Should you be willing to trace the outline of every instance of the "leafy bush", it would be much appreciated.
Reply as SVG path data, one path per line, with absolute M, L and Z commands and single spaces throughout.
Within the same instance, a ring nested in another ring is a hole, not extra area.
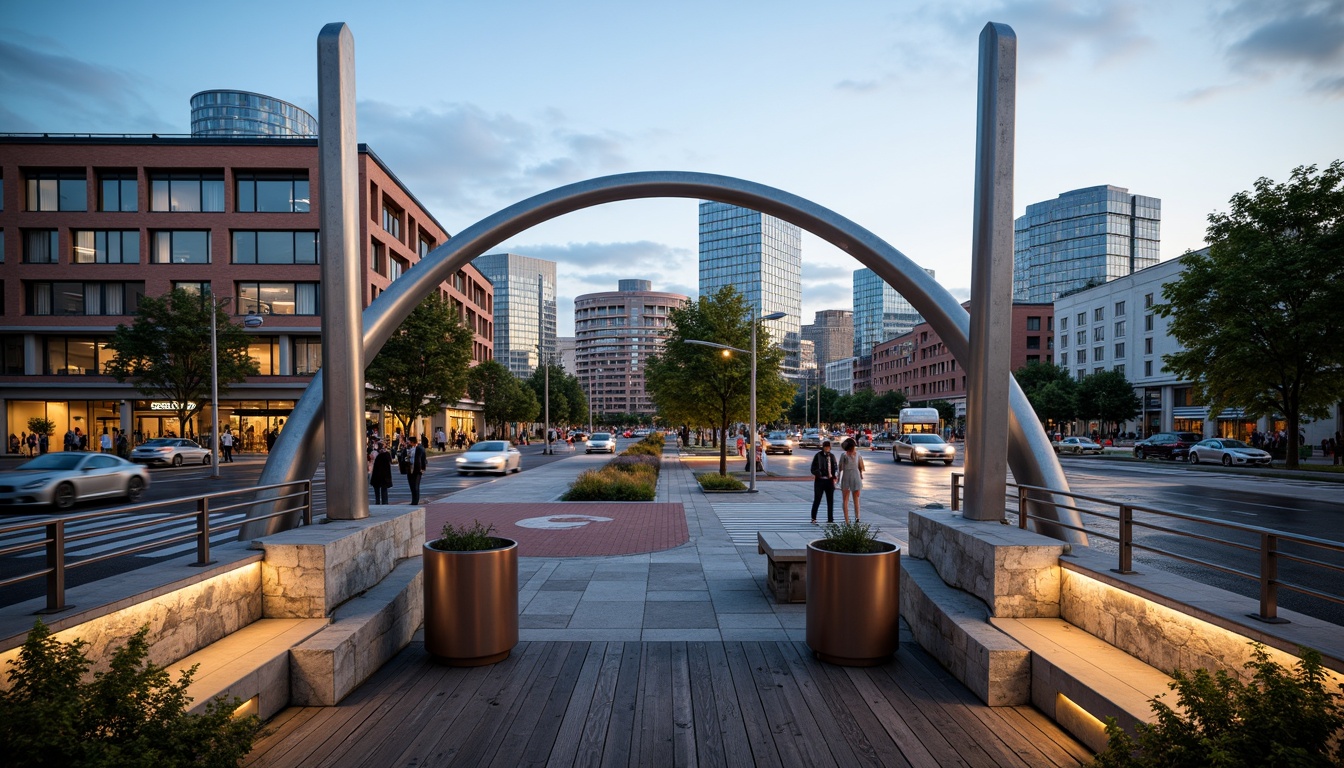
M 191 698 L 185 694 L 197 667 L 182 672 L 176 683 L 165 669 L 148 662 L 147 625 L 113 653 L 109 670 L 95 674 L 90 682 L 83 681 L 92 663 L 84 654 L 82 639 L 64 645 L 38 620 L 8 672 L 11 689 L 0 693 L 0 753 L 13 768 L 32 766 L 134 766 L 216 768 L 235 766 L 247 755 L 263 726 L 256 716 L 231 717 L 239 701 L 219 698 L 208 703 L 205 714 L 187 713 Z
M 824 538 L 816 545 L 820 548 L 828 551 L 842 553 L 871 553 L 883 551 L 885 547 L 876 539 L 881 530 L 857 520 L 853 522 L 835 523 L 827 524 L 823 529 Z
M 1093 763 L 1101 768 L 1138 768 L 1152 766 L 1327 766 L 1344 764 L 1344 712 L 1340 694 L 1328 690 L 1319 652 L 1300 647 L 1300 659 L 1290 671 L 1270 659 L 1263 645 L 1252 642 L 1254 658 L 1244 666 L 1254 671 L 1250 684 L 1243 683 L 1222 669 L 1213 674 L 1202 668 L 1188 674 L 1178 670 L 1168 687 L 1177 692 L 1177 704 L 1185 714 L 1180 714 L 1156 697 L 1150 703 L 1157 720 L 1154 724 L 1136 723 L 1137 739 L 1118 726 L 1114 718 L 1107 718 L 1108 747 Z
M 629 456 L 644 455 L 642 456 L 660 457 L 662 453 L 662 448 L 645 441 L 641 441 L 631 445 L 622 451 L 622 455 Z
M 736 478 L 731 476 L 721 475 L 715 472 L 708 472 L 697 475 L 697 480 L 703 489 L 713 491 L 739 491 L 746 490 L 746 485 Z
M 652 501 L 656 494 L 656 473 L 646 467 L 630 467 L 627 471 L 604 466 L 603 469 L 586 471 L 579 475 L 566 493 L 561 498 L 566 501 Z
M 646 468 L 654 473 L 655 479 L 660 469 L 661 461 L 659 457 L 646 454 L 630 454 L 626 453 L 612 458 L 605 466 L 614 469 L 625 471 L 638 471 Z
M 479 551 L 504 548 L 510 545 L 508 541 L 489 535 L 495 531 L 493 524 L 486 526 L 476 519 L 470 527 L 464 523 L 459 528 L 450 523 L 445 524 L 441 532 L 440 538 L 430 543 L 431 547 L 438 550 L 456 552 Z

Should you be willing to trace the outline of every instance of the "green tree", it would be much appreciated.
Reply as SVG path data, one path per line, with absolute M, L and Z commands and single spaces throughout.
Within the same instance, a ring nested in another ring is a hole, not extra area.
M 147 398 L 172 402 L 182 427 L 202 409 L 211 392 L 212 373 L 211 356 L 211 312 L 215 315 L 217 331 L 217 358 L 219 395 L 226 394 L 229 384 L 241 382 L 259 372 L 259 365 L 248 354 L 249 338 L 241 327 L 232 323 L 225 309 L 215 305 L 211 296 L 176 288 L 163 296 L 141 298 L 132 325 L 119 324 L 108 345 L 116 356 L 106 365 L 106 373 L 121 383 L 128 381 Z
M 538 401 L 543 407 L 542 413 L 545 413 L 545 400 L 547 388 L 546 377 L 549 366 L 550 421 L 552 425 L 570 425 L 587 422 L 587 404 L 577 377 L 566 373 L 561 365 L 551 364 L 547 366 L 539 366 L 526 383 L 533 391 Z
M 748 421 L 750 417 L 750 356 L 688 343 L 688 340 L 700 340 L 745 349 L 750 349 L 751 331 L 746 300 L 732 286 L 725 286 L 712 296 L 701 296 L 698 301 L 670 311 L 668 337 L 661 352 L 647 361 L 645 372 L 647 388 L 661 416 L 669 422 L 701 426 L 717 426 L 725 435 L 731 423 Z M 767 329 L 757 320 L 757 418 L 760 423 L 769 423 L 782 415 L 794 393 L 794 387 L 778 373 L 785 353 L 772 343 Z M 727 474 L 726 440 L 720 443 L 720 474 Z
M 1013 374 L 1026 395 L 1043 427 L 1049 428 L 1053 425 L 1058 425 L 1076 418 L 1078 409 L 1077 398 L 1078 382 L 1062 367 L 1051 363 L 1029 362 Z
M 56 425 L 52 420 L 41 417 L 31 417 L 27 423 L 28 431 L 40 435 L 46 435 L 50 436 L 55 433 Z
M 531 422 L 537 417 L 540 406 L 534 393 L 509 371 L 507 367 L 495 360 L 487 360 L 469 370 L 467 389 L 470 398 L 483 404 L 483 418 L 487 424 L 498 426 L 497 434 L 504 438 L 512 437 L 509 422 Z
M 1133 418 L 1140 414 L 1142 403 L 1133 386 L 1120 371 L 1108 370 L 1086 376 L 1077 386 L 1077 407 L 1079 416 L 1088 419 L 1096 419 L 1101 422 L 1104 432 L 1109 432 L 1108 427 Z
M 437 293 L 430 293 L 406 318 L 367 367 L 365 375 L 369 401 L 392 412 L 409 432 L 413 424 L 440 411 L 448 404 L 457 402 L 465 392 L 474 336 L 472 330 L 462 322 L 455 307 Z
M 1262 176 L 1252 190 L 1233 195 L 1229 213 L 1210 213 L 1206 251 L 1185 254 L 1181 277 L 1163 287 L 1165 302 L 1154 309 L 1169 320 L 1169 331 L 1184 350 L 1163 357 L 1167 369 L 1192 382 L 1195 398 L 1208 406 L 1212 417 L 1226 408 L 1243 408 L 1248 418 L 1281 415 L 1287 423 L 1287 467 L 1298 467 L 1299 421 L 1304 417 L 1325 418 L 1330 405 L 1344 399 L 1344 336 L 1337 327 L 1344 302 L 1344 161 L 1337 160 L 1321 172 L 1313 165 L 1294 168 L 1289 181 L 1280 185 Z
M 824 386 L 818 387 L 814 386 L 795 393 L 793 402 L 788 411 L 788 418 L 791 422 L 804 425 L 815 423 L 817 416 L 818 399 L 820 399 L 823 423 L 839 420 L 835 417 L 838 402 L 841 396 L 838 391 Z
M 867 420 L 876 425 L 884 425 L 889 420 L 898 420 L 900 410 L 907 405 L 907 397 L 899 391 L 892 390 L 884 393 L 874 399 L 871 405 Z

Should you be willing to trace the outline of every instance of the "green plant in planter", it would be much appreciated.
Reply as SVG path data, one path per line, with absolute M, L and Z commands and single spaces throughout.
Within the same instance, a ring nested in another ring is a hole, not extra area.
M 731 476 L 720 475 L 716 472 L 708 472 L 697 475 L 696 479 L 704 490 L 719 491 L 741 491 L 746 490 L 746 485 L 736 478 Z
M 91 663 L 82 650 L 88 644 L 78 639 L 66 645 L 54 637 L 40 619 L 30 632 L 8 674 L 10 689 L 0 693 L 0 752 L 7 766 L 136 766 L 220 768 L 237 765 L 247 755 L 263 726 L 256 716 L 232 717 L 239 700 L 218 698 L 208 703 L 205 714 L 188 713 L 191 698 L 185 693 L 197 668 L 183 671 L 174 683 L 167 670 L 148 661 L 147 625 L 114 651 L 109 669 L 86 680 Z
M 877 539 L 880 529 L 874 528 L 868 524 L 857 520 L 853 522 L 835 523 L 827 524 L 823 529 L 823 538 L 816 544 L 818 548 L 833 552 L 862 554 L 883 551 L 884 547 Z
M 1271 660 L 1263 645 L 1252 642 L 1254 658 L 1244 666 L 1254 671 L 1250 684 L 1243 683 L 1222 669 L 1213 674 L 1202 668 L 1188 674 L 1177 669 L 1169 686 L 1176 693 L 1181 714 L 1155 697 L 1149 704 L 1157 717 L 1155 724 L 1136 723 L 1137 738 L 1131 736 L 1111 718 L 1107 718 L 1108 747 L 1093 763 L 1100 768 L 1127 768 L 1203 766 L 1344 766 L 1344 708 L 1341 704 L 1341 694 L 1329 691 L 1319 652 L 1299 647 L 1300 659 L 1291 671 Z
M 499 549 L 508 545 L 505 541 L 491 535 L 495 530 L 493 524 L 486 526 L 476 519 L 472 525 L 463 524 L 459 527 L 449 523 L 445 524 L 438 539 L 430 543 L 431 547 L 438 550 L 460 552 Z

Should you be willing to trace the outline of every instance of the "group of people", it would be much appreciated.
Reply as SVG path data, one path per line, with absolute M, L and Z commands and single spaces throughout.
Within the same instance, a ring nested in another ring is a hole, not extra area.
M 818 524 L 817 517 L 822 497 L 826 498 L 828 523 L 834 523 L 834 491 L 838 486 L 841 491 L 843 516 L 846 523 L 850 523 L 849 508 L 852 497 L 855 523 L 860 521 L 860 497 L 863 485 L 863 476 L 866 470 L 863 458 L 857 451 L 857 440 L 848 436 L 841 444 L 842 452 L 838 457 L 831 452 L 831 440 L 823 440 L 820 451 L 814 456 L 810 466 L 810 472 L 814 479 L 814 497 L 811 509 L 811 523 Z
M 374 494 L 374 504 L 385 505 L 389 503 L 389 491 L 393 484 L 393 464 L 397 466 L 399 473 L 406 476 L 411 496 L 410 504 L 415 505 L 420 504 L 421 482 L 427 467 L 427 449 L 415 435 L 403 436 L 399 428 L 392 437 L 386 441 L 375 432 L 370 433 L 367 458 L 369 482 Z M 423 442 L 428 443 L 428 438 Z

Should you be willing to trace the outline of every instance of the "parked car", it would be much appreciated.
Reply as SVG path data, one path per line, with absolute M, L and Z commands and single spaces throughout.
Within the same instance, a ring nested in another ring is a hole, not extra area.
M 40 455 L 7 472 L 0 473 L 0 508 L 49 506 L 65 511 L 80 501 L 112 497 L 123 498 L 132 503 L 139 501 L 151 482 L 148 469 L 111 454 L 64 451 Z
M 952 465 L 957 450 L 939 435 L 927 433 L 912 433 L 899 436 L 893 446 L 892 453 L 894 461 L 898 463 L 905 457 L 914 463 L 923 463 L 940 460 L 946 465 Z
M 884 431 L 875 434 L 872 439 L 871 450 L 876 451 L 887 451 L 893 448 L 898 436 L 895 432 Z
M 632 436 L 635 438 L 639 438 L 641 439 L 647 437 L 651 432 L 647 429 L 638 429 L 633 432 Z
M 809 448 L 820 449 L 822 441 L 828 438 L 827 433 L 822 430 L 815 428 L 809 428 L 804 430 L 800 439 L 797 444 L 799 448 Z
M 1257 466 L 1270 466 L 1271 455 L 1267 452 L 1249 445 L 1241 440 L 1221 438 L 1210 438 L 1197 443 L 1189 449 L 1189 460 L 1193 463 L 1211 462 L 1220 463 L 1224 466 L 1242 465 Z
M 1151 456 L 1173 460 L 1187 460 L 1190 447 L 1203 439 L 1200 434 L 1192 432 L 1161 432 L 1155 433 L 1144 440 L 1137 442 L 1134 447 L 1134 456 L 1138 459 L 1144 459 Z
M 608 453 L 615 454 L 616 440 L 612 433 L 604 432 L 594 432 L 587 440 L 585 453 Z
M 1053 445 L 1055 452 L 1061 454 L 1072 454 L 1085 455 L 1090 453 L 1100 455 L 1103 451 L 1103 447 L 1099 444 L 1086 437 L 1068 437 L 1061 440 L 1055 441 Z
M 764 447 L 765 453 L 769 454 L 780 453 L 788 455 L 792 455 L 793 451 L 793 442 L 785 431 L 773 431 L 768 433 L 762 442 Z
M 211 464 L 211 452 L 191 440 L 184 438 L 154 438 L 133 449 L 130 455 L 130 461 L 154 465 L 162 464 L 176 466 L 181 466 L 185 463 L 196 463 L 207 465 Z
M 456 459 L 457 472 L 463 475 L 470 475 L 476 472 L 496 472 L 503 475 L 521 470 L 521 453 L 507 441 L 499 440 L 488 440 L 475 443 Z

